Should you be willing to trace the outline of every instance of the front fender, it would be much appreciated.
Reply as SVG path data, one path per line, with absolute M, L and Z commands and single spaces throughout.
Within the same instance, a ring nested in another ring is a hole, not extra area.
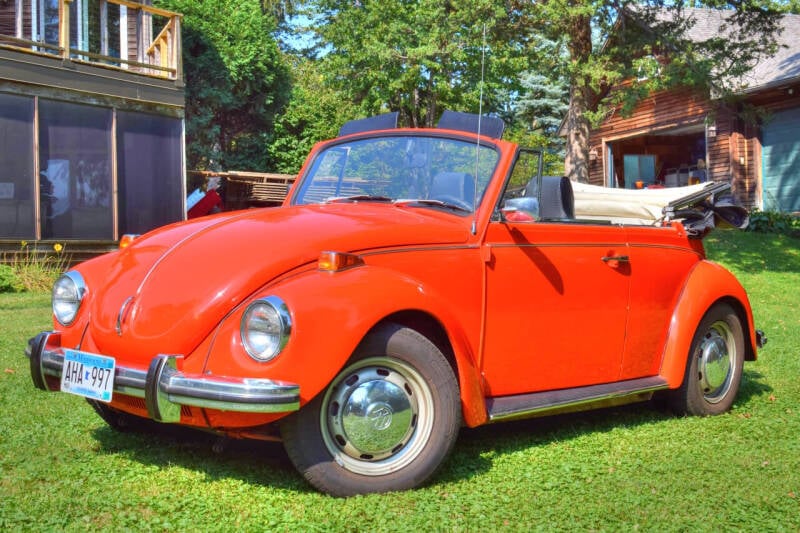
M 388 316 L 401 311 L 420 311 L 437 320 L 448 334 L 456 360 L 465 422 L 472 427 L 486 421 L 486 414 L 474 352 L 467 333 L 453 316 L 445 299 L 433 294 L 423 283 L 399 272 L 378 266 L 363 266 L 338 272 L 308 271 L 284 280 L 261 291 L 258 296 L 274 295 L 282 299 L 289 307 L 293 323 L 291 337 L 284 351 L 270 363 L 259 363 L 247 356 L 240 344 L 238 328 L 245 305 L 230 315 L 219 331 L 205 368 L 206 373 L 275 379 L 299 384 L 301 405 L 307 403 L 323 390 L 343 367 L 365 335 L 377 324 Z
M 697 326 L 707 311 L 717 302 L 723 300 L 733 303 L 743 321 L 745 333 L 746 359 L 755 360 L 757 351 L 756 338 L 752 310 L 745 290 L 736 278 L 727 270 L 718 264 L 708 261 L 700 261 L 689 273 L 671 318 L 668 337 L 665 346 L 660 373 L 667 381 L 670 388 L 678 388 L 682 383 L 691 344 Z

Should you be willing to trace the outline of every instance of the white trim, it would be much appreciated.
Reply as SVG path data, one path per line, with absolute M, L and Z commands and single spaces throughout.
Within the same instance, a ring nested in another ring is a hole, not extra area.
M 119 46 L 119 51 L 120 59 L 127 61 L 129 59 L 128 54 L 128 19 L 127 6 L 121 5 L 120 4 L 119 9 L 120 24 L 119 22 L 119 37 L 120 41 Z M 127 69 L 128 65 L 125 63 L 121 63 L 122 68 Z

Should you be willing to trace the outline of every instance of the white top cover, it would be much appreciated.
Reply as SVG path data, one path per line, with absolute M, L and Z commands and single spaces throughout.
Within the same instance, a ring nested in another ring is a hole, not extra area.
M 636 190 L 611 188 L 580 183 L 572 181 L 575 207 L 575 217 L 579 219 L 608 220 L 614 223 L 624 224 L 657 225 L 664 217 L 662 209 L 671 202 L 701 191 L 708 186 L 713 185 L 711 182 L 697 185 L 669 188 Z

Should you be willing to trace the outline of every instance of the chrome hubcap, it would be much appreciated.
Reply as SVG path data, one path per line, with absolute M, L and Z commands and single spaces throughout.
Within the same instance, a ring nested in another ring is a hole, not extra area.
M 324 397 L 320 423 L 325 444 L 337 463 L 349 470 L 363 475 L 382 475 L 399 469 L 411 462 L 420 452 L 431 433 L 433 405 L 430 389 L 417 371 L 405 363 L 393 359 L 381 358 L 370 358 L 358 362 L 342 372 Z
M 697 353 L 700 384 L 703 391 L 704 398 L 711 403 L 716 403 L 724 398 L 730 387 L 735 368 L 736 352 L 736 347 L 731 329 L 726 322 L 720 321 L 714 323 L 704 337 L 699 346 Z

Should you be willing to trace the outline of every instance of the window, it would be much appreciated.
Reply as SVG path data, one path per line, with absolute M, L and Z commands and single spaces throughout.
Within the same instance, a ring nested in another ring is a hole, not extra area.
M 40 146 L 40 186 L 42 194 L 41 213 L 41 237 L 45 239 L 62 238 L 85 239 L 113 239 L 111 140 L 111 124 L 112 110 L 105 108 L 44 100 L 39 101 L 40 124 L 39 140 Z
M 645 187 L 655 182 L 655 155 L 624 155 L 624 187 L 629 189 Z
M 10 238 L 31 239 L 35 238 L 34 196 L 35 192 L 34 169 L 34 136 L 33 132 L 34 106 L 34 98 L 4 94 L 0 94 L 0 175 L 0 238 Z
M 117 115 L 117 128 L 120 234 L 131 233 L 143 233 L 159 226 L 181 220 L 183 216 L 183 204 L 182 123 L 179 119 L 140 113 L 119 111 Z

